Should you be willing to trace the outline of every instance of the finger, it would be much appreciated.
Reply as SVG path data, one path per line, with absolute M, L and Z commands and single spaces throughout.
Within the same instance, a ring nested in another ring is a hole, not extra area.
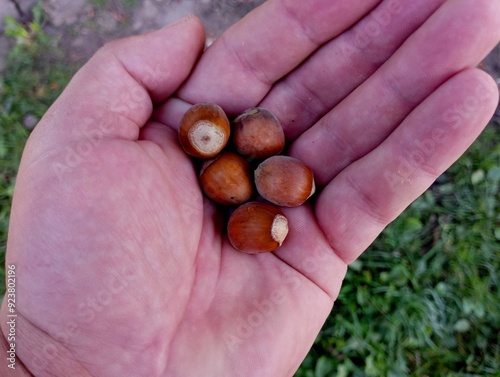
M 353 27 L 324 45 L 287 77 L 274 86 L 259 105 L 273 111 L 284 128 L 288 140 L 294 139 L 313 124 L 322 116 L 374 72 L 403 42 L 444 0 L 425 0 L 419 3 L 404 0 L 404 4 L 391 0 L 383 2 L 373 11 Z M 192 104 L 173 97 L 165 104 L 155 110 L 154 119 L 177 128 L 184 112 Z
M 406 42 L 376 73 L 296 141 L 289 152 L 312 167 L 319 185 L 325 184 L 350 163 L 364 155 L 381 143 L 410 112 L 436 88 L 451 76 L 464 69 L 476 66 L 498 42 L 500 38 L 500 2 L 492 2 L 488 0 L 459 0 L 447 2 L 415 33 Z
M 179 129 L 181 120 L 183 116 L 188 109 L 194 103 L 190 103 L 176 97 L 172 97 L 161 105 L 154 109 L 152 116 L 152 120 L 153 119 L 158 122 L 168 126 L 176 131 Z
M 371 243 L 384 227 L 399 215 L 407 206 L 427 189 L 437 177 L 455 161 L 470 145 L 490 119 L 498 103 L 498 90 L 493 80 L 485 72 L 475 69 L 469 69 L 455 76 L 439 88 L 411 113 L 399 127 L 377 148 L 345 169 L 326 187 L 318 198 L 315 208 L 318 222 L 327 236 L 330 244 L 342 259 L 348 263 L 354 261 Z
M 49 140 L 52 144 L 57 141 L 63 144 L 83 138 L 108 137 L 118 137 L 133 140 L 137 140 L 139 129 L 150 118 L 154 102 L 163 100 L 174 92 L 188 76 L 204 45 L 204 30 L 199 20 L 194 17 L 186 17 L 158 31 L 111 42 L 99 50 L 94 56 L 74 77 L 61 96 L 49 110 L 35 133 Z
M 180 98 L 191 103 L 205 101 L 216 102 L 230 113 L 236 114 L 258 103 L 268 91 L 272 84 L 296 67 L 320 45 L 343 32 L 382 0 L 352 0 L 348 2 L 337 0 L 316 0 L 312 1 L 290 0 L 272 0 L 265 3 L 229 29 L 205 52 L 189 81 L 179 92 Z
M 425 0 L 417 2 L 409 0 L 396 1 L 390 0 L 382 3 L 352 28 L 322 47 L 310 58 L 283 80 L 277 83 L 259 105 L 272 110 L 281 122 L 288 140 L 294 140 L 336 105 L 379 68 L 422 23 L 442 4 L 445 0 Z
M 344 278 L 347 271 L 347 265 L 339 256 L 332 252 L 329 243 L 321 229 L 317 226 L 312 209 L 309 205 L 305 205 L 297 207 L 284 209 L 285 214 L 289 221 L 289 232 L 285 241 L 281 247 L 273 253 L 278 258 L 307 278 L 324 291 L 330 298 L 334 302 L 338 296 Z

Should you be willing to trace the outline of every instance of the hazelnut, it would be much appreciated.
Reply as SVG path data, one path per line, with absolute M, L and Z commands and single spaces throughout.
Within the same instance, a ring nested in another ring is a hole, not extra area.
M 201 168 L 200 177 L 200 182 L 203 190 L 206 196 L 219 203 L 228 205 L 244 203 L 252 197 L 254 192 L 253 184 L 252 173 L 249 163 L 242 157 L 234 153 L 228 152 L 224 152 L 219 156 L 211 160 L 206 161 Z
M 301 161 L 292 157 L 279 155 L 271 157 L 262 162 L 255 171 L 255 182 L 257 190 L 263 198 L 277 205 L 282 206 L 291 207 L 298 206 L 305 202 L 315 191 L 313 172 Z
M 247 158 L 263 159 L 278 154 L 283 151 L 285 144 L 285 138 L 283 129 L 278 120 L 273 113 L 266 109 L 255 107 L 247 110 L 234 120 L 233 138 L 233 142 L 239 154 Z
M 288 233 L 288 222 L 282 211 L 277 207 L 267 203 L 249 202 L 238 207 L 231 216 L 228 223 L 228 237 L 230 242 L 233 246 L 237 250 L 252 254 L 274 251 L 282 244 Z
M 221 107 L 212 103 L 199 103 L 190 107 L 184 115 L 180 123 L 179 136 L 179 141 L 185 152 L 195 157 L 204 158 L 210 158 L 218 155 L 226 145 L 229 139 L 230 133 L 230 126 L 228 118 Z

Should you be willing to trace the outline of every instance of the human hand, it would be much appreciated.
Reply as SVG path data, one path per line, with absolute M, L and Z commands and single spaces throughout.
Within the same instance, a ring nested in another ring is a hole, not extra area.
M 408 1 L 384 1 L 371 17 L 368 13 L 379 1 L 318 1 L 270 1 L 230 29 L 203 56 L 182 89 L 175 92 L 188 75 L 203 45 L 202 27 L 192 18 L 158 32 L 112 43 L 103 49 L 81 70 L 36 128 L 26 147 L 17 182 L 8 243 L 7 264 L 17 265 L 18 357 L 36 376 L 250 376 L 285 376 L 294 374 L 330 311 L 349 263 L 357 258 L 381 231 L 468 147 L 488 121 L 499 99 L 493 81 L 474 67 L 499 40 L 500 4 L 486 0 L 451 0 L 438 10 L 444 0 Z M 312 166 L 321 189 L 314 205 L 285 210 L 292 229 L 284 245 L 275 253 L 254 256 L 235 252 L 225 239 L 223 225 L 214 205 L 202 198 L 193 165 L 178 146 L 176 130 L 180 117 L 191 102 L 214 101 L 233 115 L 256 104 L 271 109 L 283 123 L 293 154 Z

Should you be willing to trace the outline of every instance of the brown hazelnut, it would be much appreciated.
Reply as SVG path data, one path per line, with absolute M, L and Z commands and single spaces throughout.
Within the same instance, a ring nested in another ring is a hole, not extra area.
M 285 144 L 285 138 L 283 129 L 278 120 L 273 113 L 266 109 L 255 107 L 247 110 L 234 120 L 233 138 L 233 142 L 236 147 L 239 154 L 247 158 L 262 159 L 278 154 L 283 151 Z
M 255 171 L 255 182 L 257 190 L 263 198 L 277 205 L 282 206 L 291 207 L 298 206 L 305 202 L 315 191 L 315 187 L 313 173 L 304 163 L 297 159 L 287 156 L 274 156 L 267 159 L 260 164 Z
M 252 173 L 249 163 L 244 158 L 234 153 L 224 151 L 221 155 L 211 160 L 205 161 L 201 169 L 200 176 L 200 182 L 203 190 L 206 196 L 219 203 L 227 205 L 240 204 L 249 200 L 253 195 L 254 191 Z
M 275 251 L 282 244 L 288 233 L 288 222 L 282 211 L 277 207 L 268 203 L 250 202 L 239 206 L 231 216 L 228 223 L 228 237 L 230 242 L 233 246 L 237 250 L 252 254 Z
M 229 139 L 230 133 L 230 126 L 228 118 L 221 107 L 212 103 L 199 103 L 190 107 L 184 115 L 181 121 L 179 131 L 179 141 L 185 152 L 195 157 L 202 158 L 211 158 L 219 154 L 226 145 Z

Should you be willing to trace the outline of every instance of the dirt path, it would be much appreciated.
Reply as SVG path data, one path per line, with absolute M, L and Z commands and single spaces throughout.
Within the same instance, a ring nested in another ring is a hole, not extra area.
M 207 32 L 208 43 L 212 42 L 228 27 L 254 8 L 264 2 L 263 0 L 119 0 L 42 0 L 43 8 L 48 16 L 51 27 L 49 31 L 61 39 L 63 49 L 68 53 L 68 57 L 73 61 L 87 60 L 95 50 L 108 40 L 124 36 L 141 33 L 157 29 L 187 14 L 196 14 L 203 22 Z
M 45 28 L 46 32 L 61 41 L 61 46 L 70 62 L 83 63 L 101 46 L 108 40 L 149 31 L 159 28 L 187 14 L 195 14 L 201 19 L 205 26 L 207 33 L 207 43 L 209 44 L 214 40 L 227 28 L 257 6 L 262 4 L 265 0 L 40 0 L 41 4 L 46 16 Z M 29 21 L 31 10 L 38 0 L 0 0 L 0 73 L 5 67 L 5 57 L 10 46 L 7 39 L 3 35 L 5 16 L 12 16 L 22 21 Z

